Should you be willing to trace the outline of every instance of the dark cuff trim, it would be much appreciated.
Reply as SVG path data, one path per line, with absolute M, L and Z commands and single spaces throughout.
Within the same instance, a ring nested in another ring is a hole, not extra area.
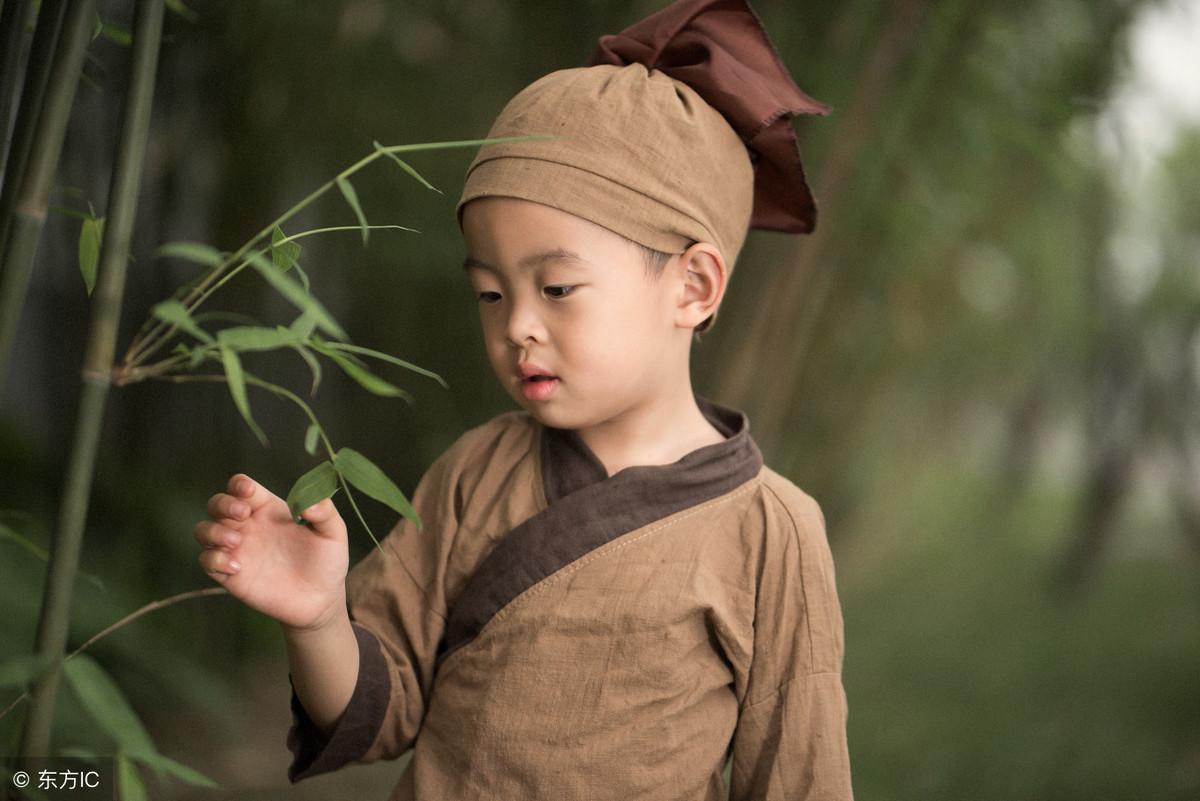
M 386 662 L 377 639 L 371 632 L 351 622 L 359 647 L 359 671 L 355 688 L 346 708 L 328 738 L 324 737 L 308 715 L 297 697 L 290 672 L 288 678 L 291 685 L 291 707 L 293 723 L 287 734 L 287 745 L 294 758 L 288 769 L 288 778 L 293 783 L 311 776 L 331 771 L 358 760 L 367 752 L 380 730 L 390 698 L 390 680 Z

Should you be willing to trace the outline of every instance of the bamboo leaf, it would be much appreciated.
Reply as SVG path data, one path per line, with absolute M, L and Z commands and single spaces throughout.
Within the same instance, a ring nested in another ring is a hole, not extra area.
M 355 189 L 349 180 L 342 176 L 337 176 L 336 182 L 344 197 L 355 213 L 359 221 L 364 245 L 367 244 L 369 230 L 367 221 L 359 203 Z
M 293 269 L 296 271 L 300 278 L 301 283 L 306 294 L 311 294 L 311 287 L 309 278 L 304 270 L 300 266 L 298 262 L 293 265 Z
M 275 226 L 272 235 L 271 257 L 274 264 L 282 272 L 286 272 L 295 265 L 301 252 L 301 246 L 292 241 L 283 241 L 287 237 L 279 226 Z
M 155 252 L 155 256 L 179 258 L 209 266 L 216 266 L 223 262 L 224 258 L 220 251 L 206 244 L 183 241 L 177 241 L 161 245 Z
M 244 376 L 240 360 L 236 352 L 227 346 L 222 344 L 220 348 L 220 352 L 231 394 L 239 411 L 264 447 L 268 446 L 267 438 L 252 417 L 247 395 Z
M 48 552 L 4 523 L 0 523 L 0 540 L 11 540 L 39 560 L 45 562 L 49 560 Z M 78 576 L 88 581 L 102 591 L 107 591 L 102 581 L 98 576 L 79 569 Z
M 215 338 L 199 327 L 191 317 L 187 307 L 179 301 L 173 299 L 158 303 L 152 309 L 152 314 L 160 319 L 177 326 L 201 341 L 208 343 L 213 343 Z
M 299 515 L 311 506 L 334 494 L 338 488 L 338 474 L 331 462 L 324 461 L 297 479 L 286 497 L 287 504 L 296 522 L 303 522 Z
M 154 769 L 160 777 L 164 774 L 172 776 L 190 785 L 211 788 L 221 788 L 219 784 L 203 774 L 188 766 L 171 759 L 156 751 L 150 752 L 130 752 L 129 757 Z
M 153 742 L 140 720 L 111 676 L 93 659 L 87 653 L 80 653 L 64 661 L 63 670 L 79 699 L 94 721 L 116 741 L 122 749 L 132 752 L 156 751 Z
M 422 521 L 405 496 L 380 468 L 362 454 L 348 447 L 343 447 L 335 453 L 334 466 L 339 474 L 348 482 L 369 496 L 384 503 L 416 524 L 419 529 L 423 528 Z
M 218 332 L 217 337 L 220 343 L 238 351 L 260 351 L 271 350 L 289 346 L 298 343 L 295 335 L 287 328 L 280 326 L 276 328 L 270 328 L 254 326 L 236 326 L 223 329 Z
M 119 751 L 116 758 L 117 785 L 119 798 L 123 801 L 148 801 L 148 797 L 144 783 L 136 766 L 129 755 Z
M 107 38 L 116 43 L 123 46 L 130 46 L 132 43 L 132 37 L 129 31 L 123 29 L 111 23 L 103 22 L 101 27 L 101 31 Z
M 315 347 L 334 361 L 348 375 L 368 391 L 381 396 L 402 397 L 411 404 L 412 396 L 404 390 L 395 386 L 371 372 L 365 367 L 355 363 L 339 352 L 330 348 Z
M 103 229 L 103 218 L 88 217 L 84 219 L 81 229 L 78 248 L 79 252 L 79 266 L 84 279 L 87 293 L 90 296 L 94 288 Z
M 47 551 L 34 543 L 20 534 L 15 530 L 0 522 L 0 540 L 6 539 L 10 539 L 34 556 L 42 561 L 48 561 L 49 556 Z
M 306 340 L 311 336 L 316 325 L 316 316 L 309 310 L 304 310 L 292 323 L 288 328 L 298 340 Z
M 315 397 L 322 373 L 320 365 L 316 358 L 304 347 L 298 344 L 293 344 L 292 346 L 298 352 L 308 365 L 312 374 L 312 383 L 310 391 L 310 397 Z
M 182 0 L 164 0 L 165 7 L 169 10 L 183 17 L 191 22 L 195 22 L 198 18 L 198 14 L 183 3 Z
M 383 151 L 385 155 L 396 163 L 407 173 L 418 181 L 427 188 L 439 193 L 444 194 L 430 183 L 423 177 L 410 165 L 392 152 L 385 151 L 384 147 L 377 141 L 373 141 L 373 145 L 377 151 Z
M 397 365 L 435 379 L 447 389 L 448 385 L 438 374 L 391 355 L 360 346 L 345 343 L 333 342 L 324 342 L 326 347 L 368 355 Z
M 349 338 L 346 333 L 323 306 L 300 286 L 278 270 L 259 253 L 251 253 L 248 257 L 251 265 L 282 295 L 302 311 L 311 311 L 318 327 L 336 337 L 344 340 Z
M 304 446 L 307 453 L 311 455 L 315 455 L 316 448 L 318 444 L 318 440 L 320 431 L 318 427 L 315 423 L 310 423 L 306 431 Z

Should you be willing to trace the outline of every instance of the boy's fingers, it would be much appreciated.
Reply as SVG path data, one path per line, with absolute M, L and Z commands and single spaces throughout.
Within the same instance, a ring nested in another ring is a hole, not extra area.
M 238 473 L 231 477 L 227 486 L 228 493 L 249 504 L 252 512 L 271 502 L 280 500 L 271 492 L 244 473 Z
M 223 578 L 236 573 L 240 570 L 240 563 L 229 553 L 221 550 L 206 548 L 201 553 L 198 558 L 203 569 L 210 574 L 225 574 Z
M 341 532 L 344 527 L 335 505 L 330 498 L 326 498 L 302 511 L 301 516 L 311 524 L 313 531 L 322 536 L 340 536 Z
M 207 547 L 236 547 L 241 541 L 241 533 L 207 520 L 197 522 L 193 529 L 193 536 L 199 543 Z
M 209 515 L 214 519 L 244 520 L 250 512 L 248 502 L 225 493 L 217 493 L 210 498 L 206 508 Z

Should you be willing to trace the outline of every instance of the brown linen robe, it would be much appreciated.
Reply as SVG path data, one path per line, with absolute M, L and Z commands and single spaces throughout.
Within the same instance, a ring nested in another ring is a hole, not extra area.
M 412 496 L 425 530 L 404 519 L 348 574 L 348 608 L 360 650 L 360 673 L 347 709 L 328 738 L 321 737 L 292 690 L 291 782 L 346 765 L 395 758 L 416 749 L 389 801 L 607 801 L 718 801 L 727 797 L 721 772 L 732 754 L 731 801 L 850 801 L 852 795 L 846 733 L 847 706 L 842 682 L 843 624 L 822 511 L 813 498 L 764 464 L 744 413 L 696 396 L 701 411 L 727 438 L 695 450 L 671 465 L 630 466 L 611 476 L 575 431 L 545 427 L 525 411 L 510 411 L 464 433 L 427 471 Z

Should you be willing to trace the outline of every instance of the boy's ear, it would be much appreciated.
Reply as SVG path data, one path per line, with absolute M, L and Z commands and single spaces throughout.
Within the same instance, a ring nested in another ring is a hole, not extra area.
M 717 310 L 725 292 L 728 276 L 727 266 L 718 248 L 707 242 L 696 242 L 678 256 L 677 273 L 681 280 L 681 290 L 677 307 L 676 323 L 679 327 L 694 329 Z

